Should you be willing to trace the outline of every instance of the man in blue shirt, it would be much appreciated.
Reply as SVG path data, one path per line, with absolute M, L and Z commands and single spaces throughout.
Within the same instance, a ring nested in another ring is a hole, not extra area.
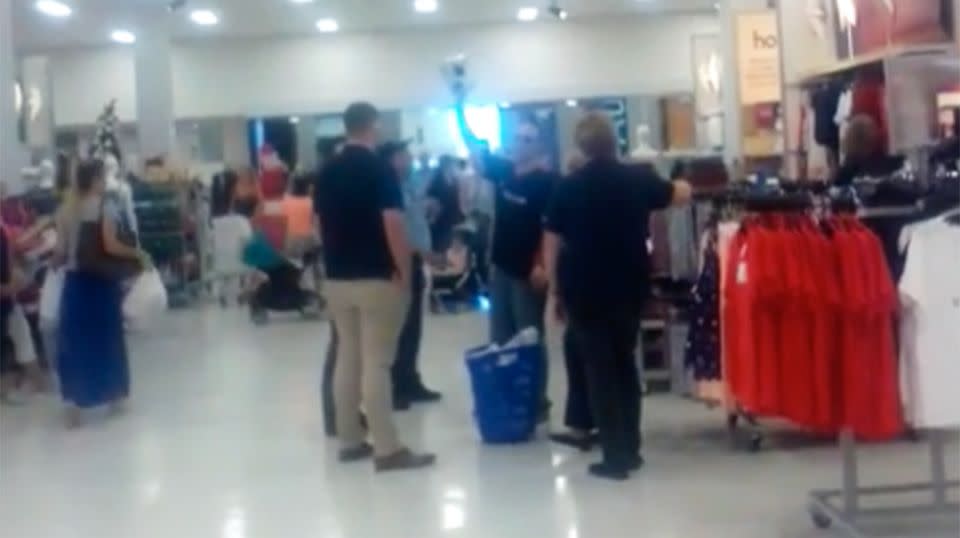
M 414 403 L 434 402 L 441 399 L 441 394 L 424 387 L 417 365 L 422 334 L 423 310 L 423 296 L 425 289 L 424 261 L 430 259 L 432 251 L 431 232 L 426 215 L 425 197 L 412 176 L 412 156 L 405 142 L 390 142 L 381 146 L 380 154 L 394 172 L 403 192 L 404 215 L 409 243 L 414 254 L 410 276 L 412 297 L 398 343 L 396 357 L 392 368 L 394 408 L 398 410 L 406 410 Z

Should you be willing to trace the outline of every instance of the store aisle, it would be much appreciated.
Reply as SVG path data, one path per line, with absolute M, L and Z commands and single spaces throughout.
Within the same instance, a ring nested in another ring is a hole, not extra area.
M 447 396 L 443 403 L 402 415 L 399 422 L 404 438 L 440 454 L 437 469 L 376 477 L 368 465 L 343 466 L 334 462 L 335 449 L 322 436 L 318 398 L 320 359 L 328 338 L 325 325 L 290 320 L 255 329 L 238 310 L 173 313 L 155 334 L 134 340 L 134 396 L 127 416 L 112 422 L 95 422 L 78 431 L 64 431 L 52 398 L 0 412 L 0 535 L 14 537 L 75 538 L 427 538 L 445 536 L 472 538 L 619 538 L 630 535 L 657 538 L 805 538 L 825 535 L 813 530 L 805 511 L 806 490 L 839 482 L 839 456 L 831 446 L 777 449 L 754 455 L 729 450 L 720 414 L 668 396 L 647 399 L 647 468 L 629 483 L 613 484 L 588 478 L 584 466 L 591 458 L 540 442 L 514 447 L 484 447 L 477 443 L 469 413 L 469 396 L 459 351 L 482 340 L 486 324 L 472 316 L 428 319 L 424 360 L 425 379 Z M 865 475 L 872 480 L 905 480 L 922 476 L 926 468 L 924 447 L 907 443 L 870 448 L 865 455 Z M 562 381 L 561 360 L 555 358 L 554 379 Z

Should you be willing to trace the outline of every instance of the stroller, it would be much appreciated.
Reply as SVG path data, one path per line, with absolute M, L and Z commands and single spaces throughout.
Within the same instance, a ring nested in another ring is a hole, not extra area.
M 266 279 L 257 286 L 250 299 L 250 314 L 254 324 L 261 325 L 269 322 L 269 311 L 290 312 L 298 312 L 307 319 L 315 319 L 319 317 L 322 306 L 320 298 L 315 292 L 303 288 L 300 284 L 304 266 L 299 262 L 289 259 L 282 254 L 286 236 L 286 225 L 285 218 L 278 216 L 260 216 L 255 218 L 254 227 L 256 231 L 244 249 L 243 258 L 245 263 L 257 269 L 266 275 Z

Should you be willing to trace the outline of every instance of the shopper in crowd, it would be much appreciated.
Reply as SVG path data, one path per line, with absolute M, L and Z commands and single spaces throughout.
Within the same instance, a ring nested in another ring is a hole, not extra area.
M 60 314 L 56 364 L 62 397 L 67 407 L 67 426 L 79 425 L 80 410 L 109 404 L 114 412 L 121 411 L 130 391 L 130 383 L 122 314 L 122 282 L 78 267 L 81 234 L 85 226 L 94 223 L 100 228 L 102 247 L 109 256 L 145 262 L 147 257 L 139 250 L 123 243 L 118 237 L 117 230 L 122 217 L 113 201 L 104 195 L 106 187 L 105 169 L 102 161 L 93 159 L 81 163 L 77 168 L 73 194 L 57 215 L 58 237 L 57 256 L 67 264 Z
M 418 367 L 424 311 L 423 304 L 426 281 L 424 263 L 433 263 L 435 258 L 432 247 L 430 230 L 427 220 L 424 199 L 413 179 L 413 157 L 405 142 L 388 142 L 381 147 L 380 156 L 392 169 L 402 189 L 406 229 L 413 252 L 410 274 L 411 284 L 411 299 L 398 343 L 395 361 L 392 369 L 394 409 L 405 410 L 415 403 L 433 402 L 441 399 L 441 394 L 427 388 L 423 383 Z
M 485 144 L 474 136 L 467 126 L 461 105 L 458 109 L 459 122 L 465 138 L 476 150 L 477 165 L 481 175 L 495 185 L 495 210 L 491 251 L 490 300 L 491 304 L 490 335 L 493 342 L 503 345 L 521 330 L 531 327 L 538 329 L 542 342 L 544 337 L 544 319 L 547 279 L 541 255 L 541 245 L 543 238 L 543 221 L 550 195 L 560 176 L 545 167 L 545 146 L 539 126 L 533 118 L 525 118 L 517 127 L 510 160 L 494 155 L 484 148 Z M 549 419 L 550 404 L 547 397 L 547 376 L 544 376 L 542 391 L 542 421 Z M 543 371 L 547 372 L 546 346 L 543 346 Z
M 575 142 L 587 161 L 571 178 L 560 185 L 551 202 L 546 221 L 545 257 L 551 278 L 551 288 L 565 309 L 574 346 L 580 353 L 593 414 L 603 450 L 603 461 L 590 466 L 590 473 L 604 478 L 623 479 L 642 465 L 640 450 L 641 393 L 634 353 L 642 308 L 649 294 L 649 261 L 645 241 L 648 235 L 650 211 L 688 202 L 691 197 L 690 185 L 681 179 L 670 183 L 661 180 L 650 166 L 621 164 L 617 156 L 617 138 L 609 117 L 599 112 L 585 114 L 575 128 Z
M 282 202 L 282 212 L 286 219 L 288 240 L 288 245 L 296 255 L 300 255 L 313 248 L 317 243 L 315 219 L 313 204 L 313 187 L 315 180 L 312 174 L 301 174 L 293 177 L 289 191 L 284 196 Z
M 564 421 L 565 431 L 550 433 L 550 439 L 554 442 L 576 448 L 583 451 L 589 451 L 596 442 L 596 426 L 590 406 L 587 383 L 583 362 L 583 356 L 575 344 L 573 331 L 568 325 L 563 305 L 555 293 L 549 293 L 547 301 L 546 326 L 552 353 L 555 348 L 563 355 L 567 377 L 567 394 L 564 412 Z M 575 150 L 566 161 L 565 179 L 569 179 L 582 168 L 585 163 L 583 154 Z
M 890 175 L 903 167 L 904 160 L 903 156 L 891 156 L 885 152 L 882 133 L 875 119 L 868 115 L 857 115 L 850 120 L 842 141 L 843 161 L 836 174 L 833 183 L 839 186 L 850 186 L 857 177 L 868 176 L 881 177 Z
M 345 148 L 323 169 L 316 195 L 328 279 L 325 288 L 339 339 L 334 380 L 334 391 L 337 432 L 341 444 L 340 461 L 349 462 L 374 457 L 375 468 L 380 471 L 420 468 L 434 464 L 434 455 L 413 453 L 399 442 L 392 415 L 391 370 L 403 321 L 410 301 L 411 252 L 406 233 L 401 189 L 389 167 L 375 152 L 379 128 L 379 112 L 370 103 L 354 103 L 345 110 L 344 123 L 348 139 Z M 372 444 L 368 445 L 360 414 L 361 404 L 367 416 Z
M 233 187 L 231 206 L 233 212 L 252 218 L 256 213 L 260 205 L 260 196 L 257 176 L 254 170 L 249 167 L 244 167 L 237 171 L 236 181 Z
M 430 226 L 433 248 L 438 252 L 442 252 L 449 247 L 454 228 L 464 220 L 464 214 L 461 206 L 460 191 L 458 180 L 460 174 L 457 159 L 449 155 L 443 155 L 439 160 L 438 168 L 427 189 L 427 194 L 430 204 Z
M 22 375 L 22 367 L 16 362 L 13 340 L 10 333 L 10 321 L 14 306 L 17 289 L 12 264 L 12 245 L 5 226 L 0 225 L 0 404 L 17 403 L 16 392 L 17 386 Z

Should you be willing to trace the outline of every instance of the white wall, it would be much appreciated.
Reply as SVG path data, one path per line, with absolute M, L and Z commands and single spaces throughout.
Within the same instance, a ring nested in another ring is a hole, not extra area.
M 301 38 L 179 44 L 173 58 L 175 110 L 178 117 L 199 117 L 320 112 L 338 110 L 351 100 L 365 98 L 385 107 L 443 104 L 451 99 L 440 74 L 441 62 L 459 52 L 467 54 L 476 99 L 484 101 L 557 99 L 591 95 L 693 91 L 690 35 L 717 32 L 720 24 L 715 16 L 690 15 L 562 24 L 522 24 L 371 34 L 350 34 Z M 57 54 L 53 63 L 56 124 L 90 123 L 108 98 L 118 97 L 121 119 L 135 119 L 133 56 L 127 48 Z
M 110 99 L 117 98 L 117 114 L 122 121 L 133 121 L 136 116 L 136 100 L 133 53 L 129 49 L 112 48 L 59 53 L 51 56 L 50 74 L 52 82 L 54 121 L 57 126 L 92 124 Z

